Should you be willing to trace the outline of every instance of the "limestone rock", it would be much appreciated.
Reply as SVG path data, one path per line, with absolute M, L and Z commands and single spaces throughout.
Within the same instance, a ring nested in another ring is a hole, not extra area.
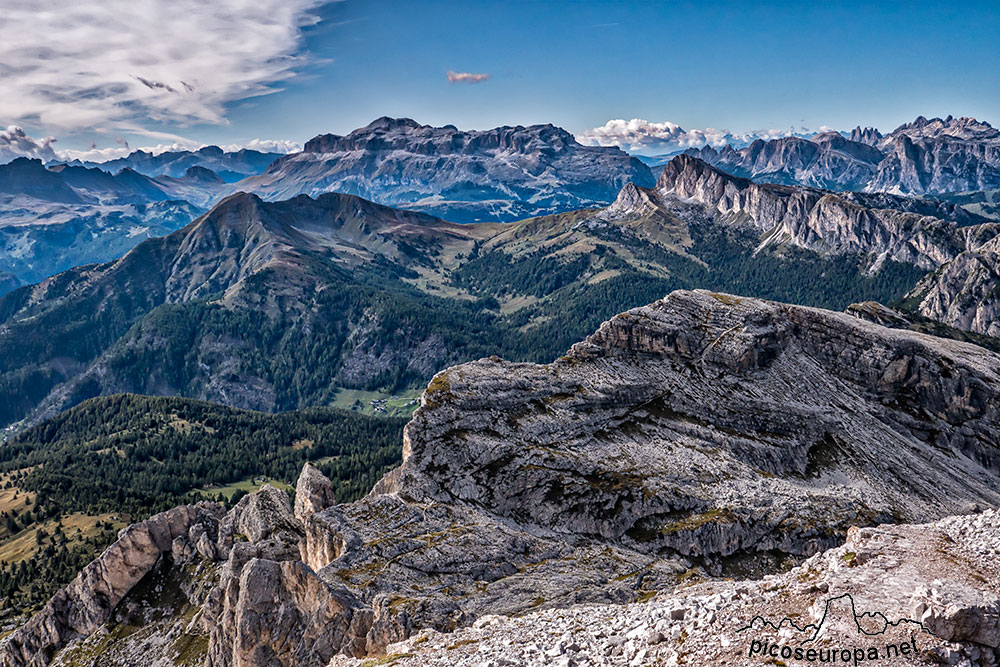
M 886 327 L 856 316 L 710 292 L 680 292 L 614 317 L 552 364 L 510 363 L 495 357 L 453 367 L 434 376 L 404 433 L 403 462 L 360 501 L 329 506 L 329 482 L 307 464 L 299 480 L 296 513 L 284 491 L 265 485 L 223 515 L 215 505 L 179 509 L 124 531 L 120 541 L 0 647 L 4 665 L 46 665 L 42 646 L 57 646 L 95 630 L 134 584 L 161 559 L 210 559 L 218 583 L 198 602 L 209 667 L 315 666 L 388 651 L 413 636 L 430 638 L 472 626 L 481 642 L 498 614 L 578 621 L 594 632 L 521 649 L 509 659 L 527 664 L 639 664 L 676 659 L 695 646 L 708 664 L 729 664 L 717 630 L 723 619 L 752 624 L 755 613 L 819 615 L 832 594 L 849 591 L 858 602 L 896 618 L 917 612 L 939 650 L 995 657 L 998 529 L 995 513 L 941 520 L 929 527 L 868 528 L 877 524 L 933 521 L 1000 503 L 1000 356 L 971 344 Z M 716 580 L 693 592 L 685 582 L 717 576 L 764 578 L 747 582 Z M 843 597 L 837 600 L 833 629 L 844 625 Z M 608 659 L 588 663 L 583 642 Z M 784 575 L 773 574 L 796 561 L 802 566 Z
M 1000 572 L 996 555 L 1000 550 L 1000 514 L 993 510 L 977 515 L 949 518 L 932 524 L 853 529 L 846 544 L 813 557 L 791 571 L 757 581 L 711 581 L 660 594 L 645 603 L 616 606 L 583 605 L 532 612 L 518 617 L 484 616 L 471 626 L 452 633 L 420 632 L 409 639 L 386 647 L 387 659 L 402 667 L 572 664 L 581 667 L 624 667 L 630 665 L 683 664 L 695 667 L 748 667 L 777 661 L 763 647 L 774 644 L 781 649 L 821 652 L 831 664 L 830 647 L 837 647 L 837 662 L 853 663 L 857 647 L 867 659 L 874 648 L 880 665 L 958 664 L 968 666 L 994 666 L 999 662 L 1000 592 L 996 586 Z M 357 659 L 336 657 L 329 667 L 358 667 Z M 849 658 L 843 659 L 839 650 L 848 647 Z
M 162 557 L 175 549 L 176 542 L 217 522 L 222 508 L 215 503 L 200 503 L 170 510 L 122 530 L 117 541 L 107 548 L 98 558 L 83 569 L 73 582 L 54 596 L 44 608 L 0 643 L 0 666 L 5 667 L 40 666 L 47 665 L 53 654 L 72 640 L 87 636 L 107 620 L 117 605 L 132 588 L 155 567 Z
M 302 469 L 296 487 L 294 513 L 297 519 L 304 521 L 313 514 L 336 504 L 335 497 L 329 480 L 314 466 L 307 462 Z
M 888 327 L 893 328 L 905 328 L 911 323 L 904 314 L 896 310 L 874 301 L 868 301 L 849 305 L 846 310 L 847 313 L 856 317 Z
M 237 580 L 225 582 L 224 605 L 220 616 L 213 619 L 207 667 L 286 665 L 322 665 L 335 654 L 343 651 L 353 655 L 364 655 L 366 633 L 371 624 L 371 611 L 362 607 L 355 597 L 343 588 L 333 588 L 321 580 L 303 563 L 296 561 L 279 562 L 254 558 L 245 564 Z
M 1000 237 L 995 237 L 985 243 L 966 250 L 928 276 L 909 295 L 919 301 L 918 310 L 923 315 L 958 328 L 993 336 L 1000 336 Z

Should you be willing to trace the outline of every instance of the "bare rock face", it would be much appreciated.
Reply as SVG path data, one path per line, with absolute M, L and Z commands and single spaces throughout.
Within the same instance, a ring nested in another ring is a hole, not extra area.
M 299 477 L 296 488 L 294 515 L 298 519 L 303 522 L 310 516 L 336 504 L 335 497 L 329 480 L 312 464 L 306 463 Z
M 884 328 L 841 314 L 699 291 L 673 293 L 662 301 L 617 316 L 555 363 L 545 366 L 486 360 L 458 366 L 436 376 L 425 393 L 422 408 L 407 427 L 403 466 L 381 489 L 442 502 L 460 502 L 561 534 L 613 541 L 648 553 L 672 553 L 707 561 L 751 550 L 805 555 L 830 544 L 851 525 L 893 520 L 925 520 L 963 511 L 972 502 L 1000 502 L 1000 422 L 996 417 L 1000 358 L 977 347 Z
M 341 651 L 354 655 L 365 654 L 365 635 L 371 624 L 372 613 L 344 588 L 333 589 L 317 577 L 307 565 L 296 560 L 278 561 L 254 558 L 242 567 L 238 580 L 225 581 L 224 605 L 219 616 L 213 617 L 207 666 L 317 665 L 323 663 Z
M 471 667 L 487 664 L 566 664 L 613 667 L 636 665 L 750 666 L 776 663 L 785 649 L 789 664 L 823 663 L 905 665 L 945 664 L 984 667 L 1000 663 L 1000 569 L 1000 514 L 990 510 L 978 515 L 948 518 L 931 524 L 852 529 L 844 545 L 812 557 L 789 572 L 755 581 L 712 581 L 661 593 L 649 602 L 619 606 L 585 605 L 534 612 L 518 617 L 487 616 L 456 633 L 423 632 L 385 649 L 394 666 L 409 667 L 432 665 Z M 338 656 L 329 667 L 357 667 L 359 661 Z M 794 651 L 812 651 L 813 660 L 799 662 Z M 855 649 L 862 651 L 857 663 Z
M 989 241 L 965 251 L 927 277 L 915 287 L 910 296 L 919 300 L 918 310 L 923 315 L 958 328 L 993 336 L 1000 336 L 1000 237 L 995 237 Z
M 190 544 L 190 540 L 212 532 L 222 512 L 221 507 L 213 503 L 200 503 L 170 510 L 122 530 L 117 541 L 80 573 L 74 581 L 52 598 L 45 608 L 0 643 L 0 664 L 4 667 L 40 666 L 47 665 L 53 654 L 71 641 L 89 635 L 105 622 L 125 595 L 156 566 L 163 556 Z
M 749 225 L 763 235 L 762 246 L 788 244 L 816 251 L 822 254 L 857 254 L 869 257 L 871 266 L 876 269 L 886 258 L 932 270 L 955 257 L 964 247 L 964 237 L 959 231 L 956 220 L 966 224 L 985 222 L 956 206 L 925 202 L 887 195 L 868 195 L 860 193 L 835 193 L 807 187 L 756 183 L 724 173 L 690 155 L 679 155 L 667 164 L 656 186 L 662 196 L 674 196 L 697 201 L 728 217 L 732 224 Z

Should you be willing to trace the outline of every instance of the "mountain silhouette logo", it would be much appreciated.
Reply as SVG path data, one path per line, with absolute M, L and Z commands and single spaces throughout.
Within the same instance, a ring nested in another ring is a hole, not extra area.
M 786 616 L 776 622 L 760 615 L 754 616 L 748 624 L 737 629 L 738 634 L 749 630 L 766 631 L 750 641 L 747 657 L 794 659 L 798 661 L 826 663 L 839 660 L 845 663 L 858 665 L 862 662 L 890 659 L 918 654 L 916 631 L 930 632 L 921 621 L 903 617 L 893 620 L 881 611 L 859 611 L 852 594 L 846 593 L 825 599 L 822 615 L 818 622 L 799 625 L 793 618 Z M 886 635 L 891 630 L 900 630 L 885 638 L 889 643 L 860 647 L 855 645 L 830 647 L 830 640 L 855 642 L 859 638 L 870 639 Z M 767 630 L 779 633 L 784 630 L 785 637 L 769 638 Z M 795 630 L 795 636 L 787 637 L 789 630 Z M 816 649 L 807 646 L 816 641 Z
M 903 627 L 908 626 L 930 633 L 921 621 L 907 618 L 900 618 L 896 620 L 891 620 L 882 612 L 858 612 L 856 604 L 851 594 L 845 593 L 826 599 L 823 614 L 818 623 L 811 623 L 800 626 L 790 617 L 783 618 L 776 623 L 759 615 L 752 618 L 750 623 L 736 630 L 737 634 L 753 629 L 769 628 L 775 631 L 779 631 L 786 626 L 792 628 L 800 633 L 808 633 L 808 637 L 800 643 L 814 642 L 820 634 L 830 615 L 831 606 L 842 600 L 849 602 L 851 614 L 856 628 L 859 633 L 866 636 L 874 636 L 883 635 L 891 628 Z

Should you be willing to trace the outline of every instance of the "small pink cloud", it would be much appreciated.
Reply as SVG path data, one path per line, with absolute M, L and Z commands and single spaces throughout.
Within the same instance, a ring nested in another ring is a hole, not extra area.
M 487 80 L 490 78 L 490 74 L 486 73 L 475 73 L 448 71 L 447 73 L 447 77 L 450 83 L 479 83 Z

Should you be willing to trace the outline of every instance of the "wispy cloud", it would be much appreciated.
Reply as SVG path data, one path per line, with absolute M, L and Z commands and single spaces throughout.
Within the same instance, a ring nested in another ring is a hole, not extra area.
M 490 74 L 486 73 L 476 73 L 462 72 L 448 71 L 447 74 L 448 81 L 451 83 L 480 83 L 490 79 Z
M 601 126 L 584 131 L 576 137 L 579 142 L 586 145 L 618 146 L 629 152 L 650 154 L 667 153 L 694 147 L 710 146 L 719 147 L 729 144 L 739 147 L 746 145 L 757 139 L 773 139 L 791 136 L 809 137 L 817 132 L 804 128 L 769 129 L 740 133 L 735 133 L 728 130 L 711 128 L 687 130 L 672 122 L 652 122 L 642 119 L 613 119 Z M 820 131 L 831 129 L 824 126 Z
M 138 132 L 158 124 L 224 123 L 227 103 L 276 91 L 276 84 L 291 78 L 303 63 L 301 28 L 317 20 L 309 13 L 324 0 L 172 0 L 105 0 L 96 3 L 73 0 L 6 0 L 0 25 L 0 120 L 62 132 L 86 130 Z

